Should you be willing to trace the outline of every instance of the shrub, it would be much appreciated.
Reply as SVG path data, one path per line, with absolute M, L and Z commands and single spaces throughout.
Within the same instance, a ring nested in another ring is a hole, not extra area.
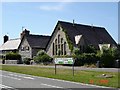
M 6 60 L 21 60 L 21 55 L 17 53 L 9 52 L 11 53 L 7 53 L 6 56 Z
M 29 65 L 31 60 L 30 58 L 24 58 L 23 61 L 23 63 Z
M 96 48 L 92 45 L 88 45 L 85 49 L 85 53 L 96 53 L 97 52 Z
M 52 62 L 52 58 L 48 55 L 42 50 L 41 51 L 40 50 L 34 58 L 33 58 L 36 63 L 41 64 L 39 63 L 47 64 L 51 62 Z
M 79 66 L 83 66 L 85 64 L 89 65 L 92 64 L 96 64 L 96 63 L 98 59 L 99 58 L 95 55 L 97 54 L 91 53 L 82 53 L 84 54 L 76 55 L 75 55 L 74 59 L 75 57 L 75 65 Z
M 115 56 L 116 58 L 114 50 L 116 49 L 110 48 L 108 49 L 104 49 L 102 55 L 101 54 L 100 60 L 102 64 L 103 68 L 104 67 L 110 68 L 108 67 L 114 67 L 115 61 Z

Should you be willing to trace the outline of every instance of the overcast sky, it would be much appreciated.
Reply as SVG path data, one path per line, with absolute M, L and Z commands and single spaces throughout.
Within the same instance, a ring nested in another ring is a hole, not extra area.
M 50 35 L 51 35 L 58 20 L 70 22 L 72 22 L 73 18 L 75 21 L 75 23 L 90 25 L 98 26 L 101 27 L 105 27 L 110 35 L 112 36 L 114 40 L 118 43 L 118 3 L 116 2 L 2 2 L 2 8 L 0 11 L 2 11 L 2 16 L 0 14 L 0 17 L 2 17 L 2 28 L 1 27 L 2 32 L 1 36 L 2 38 L 5 34 L 9 35 L 9 38 L 12 39 L 16 38 L 20 38 L 20 34 L 22 31 L 22 27 L 29 29 L 31 34 Z M 3 39 L 0 39 L 0 46 L 3 42 Z

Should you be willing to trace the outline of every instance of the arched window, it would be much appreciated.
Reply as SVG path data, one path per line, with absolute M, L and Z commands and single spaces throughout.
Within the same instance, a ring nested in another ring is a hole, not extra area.
M 55 55 L 57 55 L 57 38 L 55 41 Z
M 64 55 L 66 55 L 66 42 L 64 42 Z
M 53 44 L 53 49 L 52 52 L 54 56 L 54 42 Z
M 63 44 L 63 38 L 61 38 L 61 44 Z
M 58 44 L 60 44 L 60 33 L 58 36 Z

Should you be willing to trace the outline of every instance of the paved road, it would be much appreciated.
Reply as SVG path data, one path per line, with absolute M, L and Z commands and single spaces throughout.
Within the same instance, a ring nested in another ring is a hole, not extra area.
M 84 88 L 84 90 L 86 89 L 90 89 L 91 87 L 91 90 L 95 89 L 99 90 L 97 89 L 102 90 L 100 89 L 105 90 L 103 89 L 108 90 L 116 90 L 112 88 L 104 87 L 100 86 L 92 85 L 85 84 L 72 82 L 68 81 L 53 79 L 41 77 L 38 77 L 29 75 L 21 74 L 10 72 L 4 71 L 0 71 L 1 72 L 3 72 L 0 75 L 0 76 L 2 79 L 2 83 L 0 83 L 0 87 L 4 88 L 2 89 L 5 90 L 27 90 L 25 89 L 30 90 L 35 90 L 33 89 L 37 90 L 35 89 L 42 90 L 40 89 L 47 90 L 45 89 L 54 90 L 80 90 Z

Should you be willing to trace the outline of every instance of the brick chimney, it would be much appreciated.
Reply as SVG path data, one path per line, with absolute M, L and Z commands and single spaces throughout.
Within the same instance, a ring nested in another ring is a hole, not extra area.
M 20 36 L 21 36 L 21 40 L 23 37 L 24 36 L 28 36 L 30 33 L 30 31 L 26 29 L 23 31 L 22 32 Z
M 9 39 L 10 38 L 6 35 L 2 38 L 4 38 L 4 43 L 8 41 Z

